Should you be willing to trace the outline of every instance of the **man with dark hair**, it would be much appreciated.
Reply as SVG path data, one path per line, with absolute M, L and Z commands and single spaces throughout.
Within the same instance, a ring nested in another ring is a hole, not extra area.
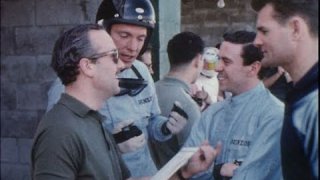
M 98 111 L 106 100 L 120 91 L 118 84 L 117 74 L 123 65 L 118 59 L 118 52 L 112 40 L 103 27 L 96 25 L 84 25 L 78 26 L 67 31 L 56 41 L 52 57 L 51 65 L 66 88 L 60 99 L 49 112 L 47 112 L 40 122 L 34 139 L 34 143 L 32 149 L 32 179 L 37 180 L 60 179 L 90 179 L 121 180 L 130 177 L 130 173 L 123 161 L 111 134 L 102 128 L 103 117 Z
M 186 127 L 178 134 L 174 136 L 169 140 L 164 142 L 152 141 L 154 158 L 156 165 L 160 168 L 164 165 L 178 152 L 188 136 L 191 130 L 192 124 L 200 118 L 200 109 L 196 102 L 191 98 L 191 84 L 195 82 L 201 72 L 203 65 L 203 60 L 204 42 L 199 36 L 191 32 L 182 32 L 177 34 L 168 42 L 167 49 L 170 65 L 170 69 L 167 75 L 156 83 L 156 90 L 159 101 L 159 105 L 163 116 L 169 116 L 174 103 L 177 101 L 181 103 L 181 107 L 185 110 L 188 117 L 188 121 Z
M 283 1 L 267 0 L 252 0 L 251 4 L 254 10 L 258 12 L 258 15 L 256 24 L 258 32 L 257 36 L 254 42 L 256 46 L 260 47 L 263 52 L 265 57 L 262 62 L 263 66 L 270 67 L 282 66 L 290 75 L 294 85 L 292 91 L 288 93 L 286 101 L 286 112 L 281 137 L 281 149 L 282 167 L 284 179 L 318 179 L 318 133 L 319 117 L 318 108 L 319 94 L 318 85 L 319 81 L 318 76 L 319 43 L 318 38 L 318 22 L 319 10 L 318 0 L 287 0 Z
M 136 58 L 138 59 L 136 60 L 139 60 L 144 63 L 147 67 L 151 75 L 155 74 L 154 73 L 153 69 L 152 56 L 152 48 L 151 44 L 148 44 L 148 45 L 144 53 Z
M 269 89 L 272 94 L 273 94 L 283 102 L 285 102 L 286 97 L 288 93 L 292 88 L 293 84 L 290 76 L 281 66 L 276 66 L 278 67 L 262 67 L 259 73 L 259 77 L 263 82 L 266 88 L 267 87 Z
M 206 138 L 211 145 L 216 145 L 219 141 L 222 142 L 222 149 L 221 156 L 216 157 L 214 168 L 203 174 L 196 175 L 200 179 L 204 179 L 209 176 L 213 175 L 214 179 L 221 179 L 225 178 L 230 179 L 257 179 L 261 180 L 280 179 L 281 175 L 280 160 L 280 134 L 283 117 L 284 107 L 283 103 L 273 96 L 258 78 L 258 73 L 261 67 L 261 62 L 263 55 L 261 51 L 252 44 L 256 34 L 254 32 L 242 31 L 238 31 L 224 35 L 219 52 L 220 59 L 216 67 L 217 75 L 221 90 L 231 92 L 233 96 L 227 98 L 223 101 L 212 104 L 207 110 L 203 112 L 200 120 L 195 123 L 190 135 L 184 146 L 197 146 Z

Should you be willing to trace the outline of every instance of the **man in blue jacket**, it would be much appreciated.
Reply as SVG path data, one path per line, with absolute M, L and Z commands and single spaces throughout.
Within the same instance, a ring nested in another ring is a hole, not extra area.
M 263 55 L 261 51 L 253 45 L 253 41 L 256 35 L 254 32 L 242 31 L 235 31 L 237 32 L 225 34 L 219 53 L 220 60 L 219 60 L 215 70 L 219 73 L 217 76 L 221 90 L 231 92 L 234 96 L 227 98 L 223 101 L 212 104 L 202 115 L 200 120 L 195 123 L 190 135 L 184 146 L 197 146 L 206 138 L 213 147 L 220 142 L 222 143 L 222 150 L 220 154 L 216 159 L 214 163 L 214 167 L 208 170 L 208 172 L 196 175 L 194 178 L 199 179 L 211 179 L 212 177 L 217 180 L 222 179 L 248 180 L 257 179 L 261 180 L 280 179 L 281 175 L 280 160 L 280 133 L 283 120 L 284 108 L 283 103 L 274 96 L 270 92 L 263 84 L 258 77 L 258 73 L 261 67 L 261 62 Z
M 281 148 L 282 166 L 284 179 L 318 179 L 318 141 L 319 111 L 318 106 L 319 96 L 318 85 L 319 81 L 318 77 L 319 42 L 318 39 L 318 20 L 319 12 L 318 0 L 288 0 L 284 1 L 262 0 L 252 0 L 251 4 L 254 10 L 258 12 L 257 22 L 256 24 L 258 31 L 255 44 L 261 48 L 265 57 L 262 62 L 264 66 L 281 66 L 291 75 L 294 85 L 293 89 L 288 95 L 286 102 L 286 110 L 284 123 L 281 136 Z

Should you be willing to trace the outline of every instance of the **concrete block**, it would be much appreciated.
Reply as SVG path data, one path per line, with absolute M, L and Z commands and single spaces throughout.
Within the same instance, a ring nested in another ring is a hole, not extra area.
M 1 92 L 1 110 L 12 110 L 16 109 L 16 84 L 11 81 L 6 81 L 8 80 L 3 79 L 3 76 L 1 76 L 1 88 L 0 86 Z
M 30 82 L 32 78 L 30 77 L 32 76 L 29 72 L 35 71 L 32 69 L 35 69 L 34 63 L 36 60 L 36 58 L 32 56 L 6 56 L 2 58 L 1 63 L 1 74 L 3 79 L 7 81 L 16 82 L 14 83 Z
M 17 28 L 15 32 L 15 36 L 16 36 L 15 42 L 17 47 L 16 52 L 17 55 L 33 55 L 35 56 L 41 54 L 46 54 L 48 55 L 52 53 L 52 51 L 55 42 L 58 37 L 64 29 L 64 27 L 60 26 L 52 26 L 48 27 L 25 27 Z
M 4 162 L 13 163 L 17 163 L 18 161 L 18 147 L 16 138 L 5 138 L 1 137 L 1 163 Z
M 29 165 L 14 164 L 2 163 L 1 166 L 1 179 L 4 180 L 31 180 L 31 170 Z
M 23 138 L 19 138 L 18 140 L 17 138 L 18 152 L 19 158 L 19 162 L 24 164 L 27 163 L 25 164 L 30 164 L 31 162 L 31 151 L 33 140 L 32 138 L 28 139 Z
M 1 26 L 11 26 L 9 27 L 18 26 L 30 26 L 34 25 L 35 21 L 35 14 L 34 1 L 32 0 L 18 0 L 12 1 L 1 1 Z
M 1 55 L 13 55 L 14 53 L 14 29 L 9 27 L 8 28 L 4 27 L 1 26 Z
M 41 84 L 32 83 L 28 83 L 26 84 L 18 84 L 16 88 L 20 90 L 17 90 L 17 109 L 22 110 L 43 110 L 46 108 L 47 104 L 47 99 L 46 101 L 47 93 L 47 86 L 45 86 Z
M 30 56 L 6 56 L 2 59 L 1 64 L 1 72 L 4 80 L 13 82 L 21 84 L 22 83 L 42 83 L 46 82 L 51 81 L 56 78 L 55 74 L 50 66 L 51 59 L 51 55 L 45 55 L 41 56 L 36 56 L 38 57 Z
M 55 25 L 68 24 L 72 24 L 95 23 L 95 15 L 99 4 L 97 0 L 68 0 L 70 1 L 62 0 L 54 0 L 56 1 L 48 0 L 36 0 L 36 15 L 37 13 L 36 21 L 37 25 Z
M 1 111 L 1 137 L 16 138 L 33 138 L 35 132 L 40 118 L 38 112 L 29 110 L 28 111 L 18 110 L 16 111 Z
M 37 79 L 38 82 L 50 82 L 56 79 L 57 76 L 53 69 L 50 65 L 51 61 L 51 55 L 39 55 L 41 56 L 37 56 L 37 66 L 40 66 L 37 69 L 37 73 L 36 73 L 38 78 Z

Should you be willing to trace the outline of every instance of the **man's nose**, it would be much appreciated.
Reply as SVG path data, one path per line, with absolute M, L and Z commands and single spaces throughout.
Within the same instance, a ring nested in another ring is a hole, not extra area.
M 137 40 L 133 38 L 129 41 L 128 42 L 127 46 L 129 50 L 134 51 L 138 51 L 139 45 L 139 44 L 138 40 Z
M 253 43 L 255 46 L 259 47 L 263 44 L 262 43 L 261 37 L 257 34 L 257 35 L 254 40 Z
M 222 62 L 220 60 L 216 62 L 215 69 L 214 69 L 216 72 L 220 72 L 222 69 Z

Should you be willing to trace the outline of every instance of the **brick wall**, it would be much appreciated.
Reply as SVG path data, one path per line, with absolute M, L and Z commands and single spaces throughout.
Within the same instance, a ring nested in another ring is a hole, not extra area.
M 214 46 L 221 41 L 222 36 L 224 32 L 242 29 L 247 30 L 254 30 L 255 23 L 255 15 L 253 11 L 250 6 L 250 0 L 225 0 L 225 7 L 221 9 L 217 7 L 218 0 L 182 0 L 181 6 L 182 10 L 181 17 L 181 30 L 186 31 L 191 31 L 200 34 L 205 41 L 207 46 Z
M 57 37 L 65 30 L 78 24 L 94 22 L 96 9 L 102 0 L 1 0 L 1 111 L 1 180 L 30 180 L 30 148 L 32 144 L 32 138 L 35 132 L 37 125 L 45 110 L 47 102 L 47 91 L 51 83 L 56 77 L 54 73 L 49 66 L 53 45 Z M 222 34 L 226 31 L 240 28 L 253 29 L 254 14 L 250 9 L 249 0 L 225 0 L 226 6 L 223 10 L 216 7 L 217 0 L 181 0 L 181 30 L 194 32 L 199 34 L 203 37 L 207 44 L 212 46 L 219 42 Z M 167 17 L 169 23 L 171 18 Z

